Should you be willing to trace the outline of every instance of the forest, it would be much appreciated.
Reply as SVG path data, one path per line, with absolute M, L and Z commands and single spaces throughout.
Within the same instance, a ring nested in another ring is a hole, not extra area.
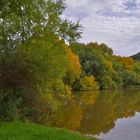
M 48 114 L 51 114 L 60 108 L 65 99 L 70 99 L 73 95 L 72 91 L 82 91 L 105 90 L 124 88 L 133 85 L 140 85 L 140 62 L 134 60 L 134 58 L 117 56 L 113 54 L 113 50 L 104 43 L 100 44 L 94 41 L 86 44 L 80 42 L 79 40 L 82 36 L 83 28 L 78 20 L 76 24 L 68 19 L 61 18 L 66 6 L 65 1 L 63 0 L 20 0 L 21 1 L 13 0 L 1 0 L 0 3 L 0 77 L 0 120 L 5 121 L 20 120 L 24 122 L 28 121 L 35 123 L 43 124 L 47 125 Z

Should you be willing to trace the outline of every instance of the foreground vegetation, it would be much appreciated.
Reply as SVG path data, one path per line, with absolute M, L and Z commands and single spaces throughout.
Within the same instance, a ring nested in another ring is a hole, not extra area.
M 17 122 L 15 123 L 0 123 L 0 139 L 3 140 L 94 140 L 96 139 L 91 139 L 83 137 L 78 134 L 70 132 L 66 130 L 58 129 L 54 128 L 50 128 L 42 126 L 30 124 L 17 123 Z

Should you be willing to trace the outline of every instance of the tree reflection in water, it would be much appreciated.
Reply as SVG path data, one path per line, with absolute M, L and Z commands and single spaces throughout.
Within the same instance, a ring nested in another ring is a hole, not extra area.
M 86 134 L 98 135 L 101 133 L 106 133 L 110 131 L 111 129 L 115 127 L 115 123 L 117 119 L 126 118 L 134 116 L 136 112 L 140 112 L 140 91 L 137 89 L 126 89 L 128 90 L 118 91 L 112 91 L 92 92 L 85 92 L 75 93 L 76 96 L 70 101 L 57 111 L 50 115 L 48 121 L 50 126 L 61 127 L 76 131 L 80 131 L 81 133 Z

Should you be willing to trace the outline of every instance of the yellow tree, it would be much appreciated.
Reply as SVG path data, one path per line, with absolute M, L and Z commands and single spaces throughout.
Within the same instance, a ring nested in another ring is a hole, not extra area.
M 122 60 L 120 61 L 125 69 L 129 70 L 133 70 L 133 68 L 134 60 L 132 58 L 128 57 L 124 57 L 120 59 Z
M 81 88 L 79 89 L 84 90 L 94 90 L 98 88 L 98 86 L 95 80 L 93 75 L 89 76 L 86 76 L 80 80 L 80 84 Z
M 73 53 L 71 49 L 72 48 L 66 48 L 67 56 L 69 61 L 69 65 L 67 73 L 65 79 L 65 83 L 69 84 L 70 86 L 78 77 L 79 79 L 79 77 L 81 73 L 81 67 L 79 59 L 79 56 Z

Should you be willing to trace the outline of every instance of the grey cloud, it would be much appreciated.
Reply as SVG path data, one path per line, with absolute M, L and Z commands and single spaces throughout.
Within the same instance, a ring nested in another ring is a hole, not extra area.
M 68 8 L 65 12 L 66 15 L 70 17 L 74 17 L 78 19 L 84 18 L 89 16 L 89 15 L 87 11 L 82 9 L 83 8 L 76 8 L 70 7 L 72 8 Z
M 126 10 L 124 4 L 125 3 L 133 0 L 80 0 L 82 1 L 76 0 L 67 0 L 68 4 L 68 8 L 65 14 L 68 17 L 75 20 L 80 18 L 85 30 L 83 35 L 83 39 L 81 41 L 86 43 L 92 41 L 96 41 L 100 43 L 104 42 L 104 43 L 108 44 L 108 46 L 113 48 L 115 54 L 128 56 L 140 51 L 140 43 L 139 39 L 140 35 L 140 28 L 139 30 L 140 24 L 140 16 L 136 16 L 140 11 L 140 0 L 136 0 L 139 4 L 139 8 L 134 9 L 132 8 Z

